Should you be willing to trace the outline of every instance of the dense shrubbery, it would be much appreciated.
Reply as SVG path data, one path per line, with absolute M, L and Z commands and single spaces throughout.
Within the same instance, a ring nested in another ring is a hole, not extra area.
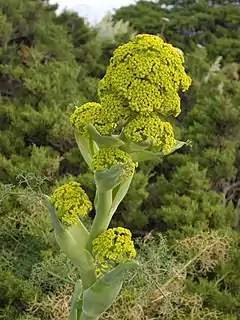
M 114 18 L 128 19 L 136 31 L 144 33 L 163 33 L 165 38 L 186 51 L 187 68 L 194 81 L 189 92 L 182 95 L 182 113 L 174 122 L 178 139 L 192 140 L 192 148 L 186 147 L 161 161 L 150 162 L 140 165 L 127 195 L 115 216 L 113 225 L 123 224 L 131 229 L 135 236 L 143 236 L 139 257 L 142 266 L 135 274 L 130 274 L 122 293 L 103 319 L 150 319 L 154 317 L 164 319 L 238 319 L 240 315 L 240 250 L 240 214 L 238 205 L 240 181 L 239 167 L 240 161 L 239 139 L 240 135 L 240 90 L 239 45 L 237 38 L 240 12 L 238 1 L 215 6 L 190 1 L 173 1 L 177 8 L 167 11 L 155 3 L 140 1 L 137 5 L 119 9 Z M 72 289 L 71 285 L 76 279 L 76 271 L 68 260 L 58 249 L 55 243 L 48 215 L 40 199 L 40 194 L 74 179 L 82 183 L 92 201 L 94 196 L 94 186 L 92 174 L 88 171 L 77 149 L 69 122 L 69 115 L 75 106 L 96 98 L 97 83 L 104 73 L 113 49 L 134 33 L 131 29 L 113 40 L 107 37 L 103 42 L 96 29 L 91 28 L 76 14 L 67 12 L 57 17 L 54 6 L 50 6 L 43 1 L 0 1 L 0 161 L 0 239 L 1 243 L 0 262 L 0 317 L 11 320 L 66 319 L 68 304 Z M 160 17 L 170 18 L 169 24 Z M 206 48 L 197 48 L 199 42 Z M 220 54 L 224 60 L 217 59 Z M 191 30 L 193 37 L 188 37 Z
M 131 26 L 141 33 L 146 33 L 159 34 L 167 40 L 185 51 L 195 50 L 196 45 L 206 46 L 209 56 L 214 59 L 216 56 L 223 55 L 226 61 L 240 61 L 240 45 L 238 40 L 239 34 L 239 26 L 240 6 L 239 1 L 222 1 L 224 0 L 212 1 L 176 0 L 154 1 L 148 1 L 140 0 L 136 4 L 121 8 L 117 11 L 114 17 L 116 20 L 121 19 L 125 21 L 129 21 Z

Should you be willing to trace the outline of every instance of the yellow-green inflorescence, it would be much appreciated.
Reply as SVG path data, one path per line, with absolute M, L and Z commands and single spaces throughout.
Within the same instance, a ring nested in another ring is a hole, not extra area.
M 99 132 L 104 135 L 110 135 L 113 130 L 116 126 L 116 119 L 113 110 L 107 113 L 101 105 L 101 104 L 93 102 L 89 102 L 77 108 L 71 116 L 70 119 L 71 123 L 74 127 L 78 129 L 83 136 L 89 137 L 87 128 L 89 124 L 94 125 Z
M 169 44 L 165 43 L 160 37 L 152 35 L 141 34 L 134 37 L 132 40 L 116 49 L 113 56 L 110 61 L 110 64 L 104 77 L 100 82 L 99 89 L 99 94 L 103 107 L 108 98 L 114 106 L 113 94 L 118 97 L 118 103 L 122 100 L 122 106 L 127 110 L 145 115 L 150 115 L 154 110 L 165 116 L 171 115 L 176 116 L 180 113 L 180 100 L 178 94 L 179 91 L 184 91 L 188 89 L 191 83 L 190 77 L 186 74 L 183 66 L 184 58 L 178 49 Z
M 131 157 L 125 152 L 115 147 L 107 147 L 109 148 L 104 148 L 100 149 L 97 153 L 94 154 L 92 161 L 91 167 L 93 171 L 104 171 L 109 169 L 113 166 L 117 164 L 123 164 L 126 171 L 127 176 L 131 176 L 134 172 L 135 168 L 137 165 L 137 163 L 134 163 Z
M 129 259 L 136 257 L 136 251 L 134 247 L 134 244 L 132 240 L 132 235 L 130 230 L 120 227 L 109 229 L 102 233 L 96 238 L 92 242 L 93 246 L 92 253 L 98 265 L 107 267 L 108 263 L 121 263 L 125 262 Z
M 146 34 L 139 34 L 131 39 L 128 43 L 118 47 L 114 52 L 113 56 L 110 61 L 106 74 L 99 84 L 98 92 L 101 104 L 92 102 L 86 104 L 76 109 L 71 118 L 72 125 L 80 130 L 84 136 L 88 136 L 87 127 L 89 123 L 93 124 L 100 133 L 104 135 L 109 135 L 123 132 L 128 140 L 134 142 L 141 142 L 147 139 L 152 141 L 152 149 L 165 153 L 169 152 L 173 146 L 175 142 L 171 125 L 162 119 L 169 116 L 176 116 L 181 112 L 179 92 L 187 90 L 191 83 L 191 79 L 186 73 L 184 67 L 184 57 L 180 50 L 165 42 L 158 36 Z
M 87 195 L 85 191 L 81 188 L 79 183 L 75 182 L 72 182 L 65 184 L 55 190 L 51 197 L 51 203 L 55 206 L 59 220 L 66 225 L 75 225 L 79 222 L 79 218 L 85 216 L 90 212 L 92 208 L 92 204 Z
M 176 142 L 171 124 L 168 122 L 161 121 L 160 117 L 157 114 L 153 113 L 148 117 L 141 115 L 137 115 L 135 119 L 131 120 L 126 126 L 124 132 L 127 139 L 133 141 L 131 142 L 138 143 L 144 141 L 149 141 L 154 149 L 162 152 L 167 153 L 171 151 Z

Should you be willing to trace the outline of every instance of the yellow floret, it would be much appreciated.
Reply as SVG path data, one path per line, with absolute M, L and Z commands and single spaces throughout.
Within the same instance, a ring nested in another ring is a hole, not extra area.
M 117 95 L 116 93 L 107 92 L 101 99 L 101 103 L 104 107 L 105 112 L 108 114 L 108 118 L 111 118 L 116 123 L 122 122 L 126 120 L 130 115 L 131 113 L 129 108 L 128 107 L 128 103 L 124 96 Z
M 137 79 L 134 79 L 129 87 L 128 95 L 129 99 L 129 108 L 133 111 L 147 116 L 152 112 L 156 110 L 160 110 L 161 108 L 163 97 L 162 97 L 160 92 L 157 87 L 149 82 L 149 81 Z
M 168 116 L 172 115 L 176 117 L 177 116 L 181 113 L 180 102 L 180 98 L 178 94 L 178 93 L 173 90 L 169 90 L 164 92 L 164 98 L 160 107 L 160 108 L 156 110 L 162 115 L 164 116 Z
M 113 98 L 112 104 L 116 105 L 115 110 L 123 108 L 146 115 L 154 111 L 157 111 L 164 115 L 172 115 L 177 116 L 180 111 L 180 107 L 175 96 L 178 95 L 178 91 L 183 91 L 187 90 L 191 83 L 190 77 L 186 74 L 183 66 L 184 58 L 180 52 L 170 44 L 164 43 L 162 39 L 156 36 L 143 34 L 135 37 L 129 42 L 119 47 L 115 50 L 106 74 L 99 84 L 99 94 L 102 105 L 105 106 L 105 96 L 111 93 Z M 169 103 L 165 102 L 170 98 Z M 116 98 L 121 96 L 121 100 Z M 175 103 L 171 104 L 174 99 Z
M 110 148 L 104 148 L 100 149 L 97 153 L 95 153 L 93 157 L 91 166 L 93 171 L 104 171 L 109 169 L 113 166 L 117 164 L 121 164 L 124 165 L 124 169 L 126 170 L 126 176 L 124 176 L 124 177 L 132 175 L 135 169 L 136 165 L 132 160 L 130 156 L 125 152 L 117 148 L 113 147 L 108 147 Z
M 109 135 L 117 125 L 114 121 L 115 120 L 111 114 L 104 109 L 99 103 L 91 102 L 89 102 L 77 108 L 72 115 L 71 114 L 70 120 L 73 126 L 80 130 L 81 134 L 87 137 L 89 136 L 87 129 L 87 126 L 90 124 L 94 125 L 97 130 L 102 134 L 105 135 Z M 114 114 L 114 112 L 111 113 Z
M 65 184 L 60 187 L 56 189 L 51 197 L 51 202 L 55 207 L 59 218 L 61 222 L 67 225 L 75 225 L 79 222 L 79 217 L 82 217 L 86 215 L 90 212 L 92 208 L 92 204 L 84 190 L 81 188 L 79 183 L 75 182 L 72 182 Z
M 157 114 L 153 113 L 150 117 L 146 117 L 142 115 L 139 115 L 134 119 L 127 124 L 124 130 L 124 133 L 127 139 L 135 143 L 146 141 L 146 140 L 152 143 L 152 148 L 156 150 L 161 152 L 166 153 L 170 152 L 172 148 L 175 144 L 173 129 L 170 123 L 161 121 L 161 120 Z
M 140 34 L 130 39 L 132 40 L 123 45 L 118 47 L 114 52 L 114 55 L 110 62 L 114 63 L 118 63 L 122 61 L 132 53 L 132 51 L 148 51 L 152 50 L 153 51 L 160 52 L 162 44 L 164 43 L 162 39 L 159 37 L 154 35 L 146 34 Z
M 130 230 L 120 227 L 109 229 L 101 234 L 96 238 L 92 242 L 93 246 L 92 253 L 96 261 L 100 265 L 105 265 L 109 262 L 122 263 L 136 256 L 136 251 L 134 247 L 134 244 L 132 240 L 132 235 Z

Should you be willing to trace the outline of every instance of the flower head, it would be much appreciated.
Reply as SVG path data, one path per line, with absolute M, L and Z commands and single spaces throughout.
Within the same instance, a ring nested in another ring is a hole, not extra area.
M 77 108 L 72 115 L 71 114 L 70 120 L 73 126 L 80 130 L 81 134 L 87 137 L 90 135 L 88 135 L 87 126 L 90 124 L 94 125 L 99 132 L 104 135 L 109 135 L 113 130 L 116 126 L 114 115 L 106 111 L 101 105 L 101 104 L 93 102 L 89 102 Z
M 98 264 L 105 264 L 109 262 L 117 263 L 121 263 L 127 260 L 136 256 L 136 251 L 132 240 L 132 236 L 131 232 L 127 229 L 120 227 L 109 229 L 102 233 L 96 238 L 92 242 L 93 246 L 92 253 L 95 259 Z
M 128 107 L 128 101 L 123 97 L 115 92 L 116 93 L 112 92 L 109 91 L 109 92 L 105 94 L 102 98 L 101 102 L 104 109 L 105 114 L 106 114 L 108 119 L 111 118 L 113 122 L 118 123 L 124 122 L 131 114 L 131 110 Z
M 105 96 L 111 94 L 118 98 L 116 101 L 118 107 L 114 109 L 122 108 L 142 114 L 149 114 L 154 111 L 157 111 L 163 115 L 172 115 L 177 116 L 180 112 L 179 99 L 175 99 L 178 92 L 187 90 L 191 83 L 190 77 L 186 74 L 183 66 L 184 58 L 180 52 L 170 44 L 165 43 L 162 39 L 157 36 L 142 34 L 135 37 L 129 42 L 117 48 L 111 60 L 105 76 L 100 82 L 99 87 L 99 94 L 102 105 L 105 106 Z M 115 97 L 111 102 L 115 105 Z
M 88 214 L 92 208 L 92 204 L 84 190 L 81 188 L 79 183 L 75 182 L 71 182 L 66 184 L 65 184 L 55 190 L 51 197 L 51 202 L 55 207 L 57 211 L 58 217 L 63 224 L 70 225 L 76 225 L 78 222 L 80 217 L 84 216 Z
M 131 158 L 127 153 L 117 148 L 113 147 L 108 147 L 110 148 L 103 148 L 98 151 L 93 157 L 92 162 L 92 170 L 95 171 L 104 171 L 109 169 L 113 166 L 117 164 L 121 164 L 124 165 L 125 171 L 126 169 L 127 176 L 131 176 L 133 174 L 136 165 Z
M 126 126 L 124 130 L 125 137 L 130 141 L 137 143 L 142 142 L 147 140 L 152 143 L 152 148 L 156 150 L 164 153 L 168 153 L 172 148 L 175 144 L 173 129 L 170 123 L 161 121 L 158 115 L 152 112 L 151 116 L 147 117 L 140 115 L 136 116 L 136 118 L 130 121 Z

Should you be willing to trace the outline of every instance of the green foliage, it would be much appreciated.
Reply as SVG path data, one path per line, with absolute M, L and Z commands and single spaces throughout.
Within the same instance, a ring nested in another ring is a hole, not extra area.
M 183 251 L 187 256 L 189 247 L 184 245 L 187 241 L 179 242 L 179 252 L 175 252 L 175 257 L 170 251 L 165 238 L 158 234 L 155 239 L 151 238 L 141 243 L 141 248 L 139 251 L 139 258 L 142 266 L 132 274 L 128 274 L 131 281 L 127 279 L 121 294 L 109 311 L 104 314 L 103 319 L 151 319 L 154 317 L 168 320 L 171 319 L 222 319 L 237 319 L 238 309 L 238 303 L 236 296 L 229 294 L 226 290 L 222 290 L 218 284 L 212 281 L 208 281 L 201 278 L 201 269 L 197 269 L 193 266 L 204 260 L 208 264 L 209 270 L 214 271 L 221 260 L 214 252 L 221 250 L 225 242 L 225 237 L 213 233 L 201 234 L 194 238 L 188 238 L 188 244 L 198 253 L 192 256 L 190 261 L 189 257 L 182 258 Z M 199 277 L 199 281 L 194 281 L 193 278 L 189 279 L 188 272 L 194 269 L 195 279 Z M 205 244 L 205 250 L 201 252 L 195 247 L 200 245 L 203 240 Z M 226 247 L 225 254 L 229 253 L 229 248 Z M 191 244 L 194 239 L 194 246 Z M 221 299 L 227 298 L 224 302 Z
M 195 49 L 198 44 L 206 47 L 210 57 L 214 59 L 217 56 L 222 55 L 226 61 L 240 60 L 240 47 L 238 39 L 239 35 L 239 21 L 240 11 L 239 2 L 231 1 L 194 1 L 190 0 L 158 1 L 146 1 L 140 0 L 135 4 L 118 9 L 113 18 L 117 20 L 129 21 L 131 26 L 140 33 L 160 34 L 169 42 L 182 49 L 184 52 Z
M 70 148 L 75 145 L 66 110 L 69 104 L 75 100 L 80 105 L 88 96 L 87 85 L 82 83 L 78 76 L 80 70 L 84 70 L 87 66 L 77 64 L 74 48 L 71 40 L 73 35 L 69 35 L 65 23 L 60 24 L 60 17 L 57 18 L 55 13 L 47 4 L 43 4 L 39 1 L 21 1 L 11 0 L 6 7 L 3 0 L 1 4 L 1 13 L 5 28 L 3 43 L 0 54 L 1 65 L 0 70 L 1 97 L 0 104 L 0 116 L 1 130 L 0 142 L 1 148 L 0 177 L 2 182 L 14 182 L 14 176 L 26 168 L 42 175 L 56 177 L 59 173 L 61 160 L 68 161 L 63 154 L 67 153 L 68 158 Z M 85 46 L 81 46 L 82 54 L 85 58 L 85 53 L 91 50 L 87 48 L 87 34 L 82 39 Z M 83 34 L 87 31 L 91 32 L 79 17 L 82 22 L 82 30 L 78 29 L 78 35 Z M 31 164 L 29 169 L 29 163 L 22 164 L 29 155 Z M 61 41 L 58 40 L 61 33 Z M 68 111 L 71 112 L 71 104 Z M 42 161 L 41 168 L 38 167 Z M 77 17 L 73 14 L 72 18 Z M 46 158 L 43 162 L 42 157 Z
M 198 164 L 188 162 L 188 164 L 184 164 L 177 168 L 172 175 L 169 181 L 163 176 L 159 176 L 156 181 L 150 187 L 150 194 L 145 205 L 146 207 L 145 212 L 153 223 L 157 221 L 162 230 L 175 230 L 176 235 L 178 234 L 191 233 L 195 230 L 208 230 L 208 228 L 220 228 L 227 225 L 230 227 L 235 215 L 234 210 L 230 205 L 225 208 L 222 205 L 222 196 L 211 190 L 210 183 L 206 176 L 206 170 L 200 170 Z M 158 202 L 158 207 L 153 205 Z
M 10 271 L 1 270 L 0 283 L 0 287 L 1 297 L 0 299 L 1 303 L 4 307 L 0 312 L 0 316 L 8 320 L 15 319 L 22 310 L 26 311 L 29 305 L 34 302 L 34 300 L 41 292 L 35 287 L 33 287 L 31 283 L 14 276 Z
M 235 296 L 234 298 L 231 294 L 224 290 L 220 292 L 219 288 L 214 282 L 208 281 L 205 279 L 200 279 L 200 281 L 197 285 L 192 281 L 187 281 L 187 290 L 194 293 L 201 294 L 205 306 L 217 309 L 222 312 L 229 315 L 234 314 L 238 315 L 239 305 L 239 301 Z
M 78 280 L 78 274 L 77 270 L 66 256 L 65 254 L 61 253 L 54 255 L 50 249 L 46 251 L 42 251 L 41 254 L 42 260 L 39 262 L 33 265 L 29 279 L 30 279 L 31 283 L 37 287 L 40 287 L 42 291 L 46 293 L 53 292 L 60 292 L 67 283 L 72 284 Z
M 141 230 L 148 222 L 148 217 L 142 212 L 141 208 L 144 201 L 148 196 L 147 188 L 148 180 L 148 176 L 141 171 L 137 171 L 134 176 L 128 192 L 120 205 L 119 209 L 116 213 L 114 217 L 113 225 L 121 225 L 128 226 L 136 230 Z
M 50 193 L 53 188 L 74 180 L 80 182 L 94 203 L 95 184 L 93 176 L 79 153 L 69 121 L 69 116 L 75 107 L 96 98 L 96 89 L 99 79 L 104 75 L 109 59 L 117 45 L 126 42 L 134 32 L 159 34 L 186 52 L 186 67 L 193 80 L 190 90 L 182 95 L 182 113 L 174 122 L 177 138 L 183 140 L 191 139 L 192 147 L 186 146 L 166 158 L 140 164 L 127 194 L 114 216 L 112 226 L 123 225 L 131 229 L 134 235 L 146 235 L 138 244 L 138 257 L 141 267 L 129 273 L 121 294 L 110 310 L 104 314 L 103 319 L 145 319 L 160 318 L 165 320 L 178 319 L 206 319 L 235 320 L 239 319 L 240 297 L 240 243 L 239 232 L 232 233 L 231 229 L 240 230 L 239 207 L 240 187 L 240 138 L 239 25 L 239 1 L 217 1 L 213 2 L 185 0 L 163 1 L 175 6 L 168 10 L 155 1 L 139 1 L 135 4 L 118 10 L 112 19 L 129 21 L 129 25 L 123 22 L 115 24 L 107 19 L 97 28 L 90 27 L 74 12 L 65 12 L 57 16 L 55 12 L 56 7 L 39 0 L 0 0 L 0 199 L 0 318 L 8 320 L 40 320 L 67 319 L 69 300 L 73 290 L 72 283 L 77 281 L 77 271 L 63 253 L 57 248 L 49 218 L 41 199 L 42 193 Z M 94 214 L 94 209 L 84 223 L 88 225 Z

